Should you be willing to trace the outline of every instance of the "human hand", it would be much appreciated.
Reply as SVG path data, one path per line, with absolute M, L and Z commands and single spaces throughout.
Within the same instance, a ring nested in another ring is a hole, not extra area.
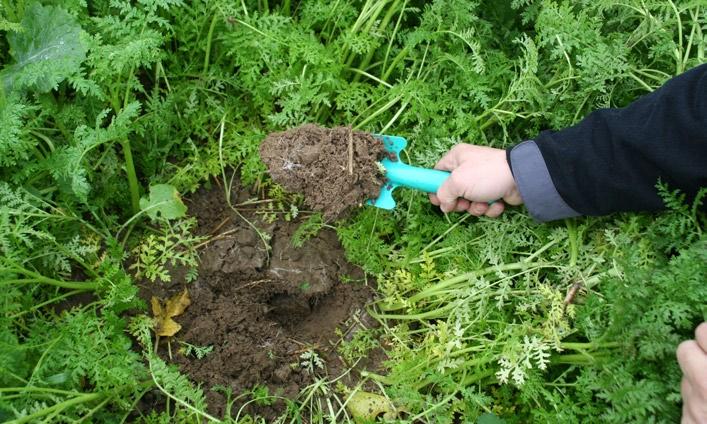
M 707 321 L 697 327 L 695 331 L 695 340 L 684 341 L 678 346 L 676 354 L 679 363 L 683 373 L 683 377 L 681 385 L 681 391 L 683 402 L 682 424 L 702 424 L 707 423 Z
M 506 154 L 505 150 L 467 144 L 458 144 L 445 154 L 436 165 L 435 169 L 450 171 L 451 175 L 440 187 L 436 194 L 430 194 L 430 200 L 434 205 L 438 205 L 443 212 L 458 211 L 466 211 L 475 216 L 485 215 L 489 217 L 497 217 L 502 213 L 505 207 L 504 202 L 513 205 L 519 205 L 523 202 L 506 159 Z

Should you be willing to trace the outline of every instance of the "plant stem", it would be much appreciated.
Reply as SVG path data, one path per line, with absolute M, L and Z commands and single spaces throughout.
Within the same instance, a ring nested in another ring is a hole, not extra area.
M 389 9 L 380 24 L 379 28 L 383 29 L 387 27 L 394 14 L 398 10 L 399 6 L 400 0 L 396 0 Z M 361 71 L 365 71 L 371 60 L 376 50 L 372 50 L 367 53 L 365 58 L 361 62 L 358 67 Z M 366 29 L 368 32 L 375 21 L 376 20 L 372 20 Z M 356 82 L 360 79 L 360 74 L 355 75 L 353 81 Z
M 578 350 L 594 350 L 604 348 L 613 348 L 620 347 L 621 343 L 615 342 L 596 343 L 588 342 L 584 343 L 580 342 L 561 342 L 559 347 L 563 349 Z
M 458 306 L 458 302 L 451 302 L 440 308 L 429 311 L 424 312 L 415 314 L 379 314 L 370 310 L 369 313 L 372 317 L 379 319 L 410 320 L 420 320 L 436 318 L 446 316 L 446 312 L 454 307 Z
M 208 72 L 208 71 L 212 41 L 214 31 L 217 21 L 218 13 L 214 13 L 209 29 L 207 36 L 206 50 L 205 55 L 203 69 L 202 73 L 205 78 Z
M 576 264 L 578 256 L 578 242 L 577 237 L 578 235 L 575 223 L 572 219 L 567 219 L 566 224 L 568 235 L 570 255 L 569 267 L 573 268 Z
M 159 384 L 155 376 L 153 368 L 153 363 L 152 358 L 148 358 L 148 367 L 150 371 L 150 374 L 154 383 L 157 387 L 162 392 L 171 399 L 185 407 L 189 410 L 209 420 L 217 423 L 221 423 L 222 421 L 212 416 L 207 413 L 196 408 L 185 401 L 176 397 Z
M 83 395 L 87 393 L 83 393 L 72 391 L 41 387 L 26 386 L 24 387 L 0 387 L 0 393 L 9 392 L 21 392 L 44 393 L 54 394 L 71 395 Z
M 123 151 L 125 161 L 125 165 L 133 214 L 137 214 L 140 210 L 139 201 L 140 192 L 130 143 L 129 139 L 126 137 L 119 141 Z M 130 76 L 134 74 L 135 68 L 133 65 L 126 79 L 126 86 L 122 108 L 123 109 L 128 105 L 130 93 Z M 113 106 L 117 114 L 121 109 L 117 100 L 114 97 Z
M 384 376 L 379 374 L 367 371 L 362 371 L 361 370 L 360 375 L 365 378 L 369 378 L 375 381 L 377 381 L 387 385 L 389 385 L 393 384 L 393 380 L 388 377 L 389 376 Z
M 594 364 L 600 360 L 608 357 L 608 354 L 602 353 L 590 355 L 586 353 L 580 353 L 578 354 L 573 354 L 559 355 L 552 358 L 551 361 L 554 364 L 584 365 L 589 365 Z
M 537 263 L 517 262 L 519 263 L 514 263 L 496 266 L 493 266 L 475 271 L 468 272 L 448 279 L 428 288 L 409 298 L 411 303 L 427 297 L 433 296 L 440 291 L 459 283 L 467 281 L 474 277 L 482 276 L 491 273 L 538 267 L 536 268 L 554 267 L 554 266 L 541 263 Z
M 126 168 L 128 183 L 133 214 L 136 214 L 140 212 L 139 199 L 140 194 L 139 190 L 139 186 L 135 169 L 131 148 L 129 140 L 127 138 L 120 141 L 123 150 Z
M 34 278 L 20 279 L 6 280 L 0 281 L 0 286 L 12 284 L 21 284 L 40 283 L 68 289 L 91 290 L 95 290 L 98 288 L 98 284 L 94 283 L 71 281 L 65 281 L 57 280 L 37 274 Z M 7 271 L 3 269 L 2 271 Z
M 52 413 L 61 411 L 78 404 L 91 402 L 105 397 L 105 395 L 101 393 L 91 393 L 87 394 L 84 394 L 54 405 L 50 407 L 40 410 L 34 413 L 15 420 L 9 421 L 8 424 L 19 424 L 28 422 L 32 422 L 38 418 Z
M 83 292 L 84 290 L 80 289 L 76 289 L 65 293 L 59 296 L 50 299 L 44 302 L 34 305 L 30 308 L 17 313 L 8 317 L 8 318 L 13 320 L 20 316 L 31 312 L 42 307 L 55 302 L 60 301 L 66 298 Z

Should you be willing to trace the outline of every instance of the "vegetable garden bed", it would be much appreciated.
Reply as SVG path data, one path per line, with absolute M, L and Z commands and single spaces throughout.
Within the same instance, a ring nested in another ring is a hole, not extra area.
M 459 141 L 506 149 L 545 130 L 571 126 L 599 107 L 623 107 L 678 74 L 707 61 L 707 7 L 702 0 L 549 1 L 545 0 L 481 1 L 176 0 L 0 1 L 0 8 L 0 422 L 301 423 L 388 421 L 410 423 L 678 422 L 681 410 L 680 377 L 674 349 L 707 317 L 707 242 L 703 209 L 705 189 L 693 200 L 656 180 L 656 189 L 668 207 L 664 213 L 575 218 L 538 226 L 521 207 L 508 209 L 498 220 L 442 213 L 422 194 L 398 188 L 394 212 L 358 205 L 379 182 L 380 170 L 366 165 L 381 154 L 367 134 L 396 134 L 410 141 L 400 161 L 427 169 Z M 323 161 L 309 151 L 292 161 L 263 144 L 307 123 L 335 129 Z M 279 180 L 278 169 L 309 171 Z M 328 178 L 333 190 L 318 186 Z

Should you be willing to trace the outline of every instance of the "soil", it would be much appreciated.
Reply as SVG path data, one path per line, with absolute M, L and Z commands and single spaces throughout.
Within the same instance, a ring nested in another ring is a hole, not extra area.
M 306 203 L 316 211 L 321 211 L 326 219 L 342 218 L 352 208 L 362 206 L 366 200 L 378 198 L 384 179 L 376 162 L 387 155 L 383 144 L 369 133 L 356 131 L 346 127 L 324 128 L 310 124 L 283 132 L 272 133 L 263 142 L 260 147 L 261 158 L 267 166 L 273 180 L 292 192 L 303 193 Z
M 290 239 L 299 222 L 278 222 L 265 224 L 252 214 L 246 216 L 269 240 L 270 252 L 256 231 L 227 206 L 222 188 L 210 191 L 202 190 L 188 201 L 190 214 L 198 218 L 200 234 L 214 237 L 200 253 L 199 275 L 196 281 L 186 284 L 176 271 L 172 276 L 177 276 L 170 285 L 149 283 L 142 285 L 142 296 L 148 300 L 152 294 L 163 299 L 187 287 L 192 302 L 184 314 L 174 318 L 183 328 L 171 341 L 171 360 L 164 341 L 160 343 L 159 353 L 167 362 L 176 363 L 184 373 L 204 388 L 210 413 L 221 416 L 226 412 L 227 400 L 223 392 L 210 390 L 214 386 L 222 386 L 232 389 L 233 398 L 258 385 L 267 386 L 271 394 L 294 399 L 302 388 L 314 381 L 314 376 L 300 366 L 302 353 L 313 349 L 324 361 L 326 369 L 316 369 L 315 375 L 339 376 L 348 368 L 335 351 L 341 337 L 336 335 L 337 326 L 345 335 L 357 326 L 355 316 L 367 323 L 372 321 L 365 313 L 365 305 L 373 299 L 374 292 L 364 283 L 363 271 L 345 261 L 343 251 L 334 232 L 326 228 L 299 248 L 292 247 Z M 285 402 L 279 401 L 272 405 L 247 404 L 244 412 L 272 419 L 283 411 Z M 200 347 L 213 346 L 213 351 L 201 359 L 185 355 L 179 349 L 181 341 Z M 234 192 L 231 196 L 241 202 L 251 197 L 246 191 Z M 357 374 L 353 371 L 342 382 L 354 385 Z M 242 401 L 236 401 L 232 410 L 234 414 L 249 397 L 241 397 Z

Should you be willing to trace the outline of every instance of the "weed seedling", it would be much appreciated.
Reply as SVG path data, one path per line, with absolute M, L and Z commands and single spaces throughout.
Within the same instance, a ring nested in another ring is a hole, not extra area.
M 202 359 L 213 351 L 213 345 L 205 346 L 197 346 L 183 341 L 179 341 L 181 346 L 178 351 L 180 353 L 185 356 L 193 356 L 198 359 Z
M 324 362 L 319 356 L 313 349 L 308 349 L 300 355 L 300 367 L 305 370 L 309 374 L 314 374 L 317 369 L 324 370 Z

